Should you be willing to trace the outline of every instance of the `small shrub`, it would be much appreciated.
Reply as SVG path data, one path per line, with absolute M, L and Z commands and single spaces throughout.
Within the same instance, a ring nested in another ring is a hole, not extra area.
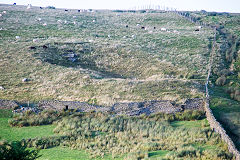
M 52 6 L 48 6 L 45 8 L 50 9 L 56 9 L 56 7 Z
M 218 74 L 218 76 L 226 76 L 224 77 L 231 75 L 231 73 L 228 69 L 225 69 L 221 70 Z
M 215 83 L 217 84 L 215 85 L 222 86 L 226 84 L 226 77 L 224 76 L 222 76 L 218 78 Z
M 38 154 L 39 152 L 38 150 L 30 149 L 32 150 L 27 149 L 26 145 L 22 145 L 21 142 L 16 141 L 9 143 L 5 141 L 1 141 L 3 142 L 0 142 L 0 159 L 3 160 L 34 160 L 40 157 Z
M 59 112 L 51 110 L 47 110 L 40 113 L 36 114 L 32 112 L 26 112 L 21 115 L 19 114 L 15 114 L 13 119 L 10 119 L 9 121 L 9 125 L 12 126 L 17 126 L 21 127 L 26 126 L 31 126 L 44 125 L 51 124 L 55 121 L 62 119 L 63 117 L 71 115 L 71 112 Z

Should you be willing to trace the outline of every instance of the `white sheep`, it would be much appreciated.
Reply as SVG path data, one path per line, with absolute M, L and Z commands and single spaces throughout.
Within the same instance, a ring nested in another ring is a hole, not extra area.
M 2 14 L 0 14 L 0 17 L 2 17 Z
M 1 13 L 5 14 L 8 12 L 4 11 Z
M 19 38 L 20 40 L 20 36 L 19 36 L 14 37 L 18 40 Z
M 28 4 L 27 7 L 27 9 L 30 9 L 32 5 L 30 4 Z
M 47 23 L 43 23 L 43 26 L 47 26 Z
M 165 28 L 161 28 L 161 31 L 167 31 L 167 29 Z
M 73 24 L 76 25 L 76 21 L 74 21 Z
M 33 39 L 33 42 L 39 42 L 39 40 L 37 39 Z
M 203 26 L 198 26 L 198 29 L 201 29 L 202 27 Z
M 22 82 L 27 82 L 28 80 L 28 78 L 24 78 L 23 77 Z
M 39 18 L 38 17 L 38 21 L 41 21 L 43 19 Z

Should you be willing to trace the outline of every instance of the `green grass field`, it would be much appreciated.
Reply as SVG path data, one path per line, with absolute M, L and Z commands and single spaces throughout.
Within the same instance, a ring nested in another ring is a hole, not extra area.
M 73 150 L 72 150 L 68 148 L 58 147 L 53 147 L 55 148 L 45 149 L 41 150 L 39 154 L 42 155 L 41 157 L 36 160 L 89 160 L 92 158 L 89 158 L 88 154 L 83 151 Z M 149 152 L 149 159 L 153 160 L 163 158 L 171 151 L 158 150 L 160 151 L 157 151 Z M 110 156 L 106 156 L 105 155 L 104 160 L 112 160 L 113 158 Z M 114 158 L 114 159 L 119 160 L 124 159 L 122 158 Z M 102 159 L 100 158 L 95 158 L 98 159 Z
M 11 111 L 7 110 L 2 110 L 1 108 L 0 117 L 0 124 L 1 128 L 0 137 L 1 140 L 15 141 L 24 139 L 29 138 L 42 137 L 46 137 L 54 135 L 53 130 L 56 127 L 53 125 L 45 125 L 41 126 L 23 127 L 19 128 L 17 127 L 13 127 L 13 128 L 9 126 L 8 121 L 9 120 L 11 115 Z
M 85 152 L 76 150 L 72 150 L 68 148 L 57 147 L 53 147 L 55 148 L 45 149 L 41 150 L 39 154 L 42 155 L 38 160 L 77 160 L 79 159 L 84 160 L 88 160 L 89 158 L 87 154 Z

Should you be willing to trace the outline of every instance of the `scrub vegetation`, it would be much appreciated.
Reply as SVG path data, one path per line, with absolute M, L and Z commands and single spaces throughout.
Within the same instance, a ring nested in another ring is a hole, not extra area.
M 36 102 L 43 100 L 80 101 L 92 104 L 110 106 L 117 102 L 141 102 L 151 100 L 172 100 L 181 105 L 188 98 L 204 98 L 204 84 L 207 74 L 214 31 L 207 26 L 197 30 L 198 26 L 173 12 L 157 11 L 130 11 L 93 10 L 86 12 L 78 12 L 78 10 L 71 10 L 65 11 L 51 6 L 41 9 L 37 7 L 33 7 L 27 10 L 25 6 L 0 5 L 0 34 L 0 99 Z M 19 114 L 12 114 L 11 110 L 0 109 L 0 156 L 3 155 L 2 148 L 18 146 L 25 154 L 32 154 L 32 159 L 93 159 L 217 159 L 234 159 L 233 155 L 229 153 L 226 145 L 218 134 L 212 131 L 202 111 L 186 111 L 174 114 L 157 113 L 152 115 L 128 116 L 119 116 L 109 113 L 94 112 L 84 113 L 73 111 L 44 111 L 40 113 L 27 112 Z M 188 12 L 200 21 L 217 25 L 217 48 L 214 56 L 213 71 L 211 77 L 210 100 L 214 115 L 221 122 L 233 139 L 237 146 L 240 146 L 239 135 L 239 102 L 240 72 L 239 43 L 238 14 L 226 14 L 199 12 Z M 30 147 L 32 151 L 26 148 Z

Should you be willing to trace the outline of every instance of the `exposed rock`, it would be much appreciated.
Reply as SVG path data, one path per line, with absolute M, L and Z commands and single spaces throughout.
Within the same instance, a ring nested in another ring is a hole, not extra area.
M 0 109 L 13 109 L 19 106 L 17 102 L 16 101 L 6 100 L 0 100 Z
M 203 110 L 203 107 L 204 103 L 203 99 L 190 99 L 186 101 L 184 105 L 179 105 L 174 102 L 165 100 L 166 101 L 149 101 L 141 102 L 119 103 L 115 103 L 112 107 L 102 106 L 92 105 L 84 102 L 70 101 L 43 101 L 39 102 L 38 106 L 42 109 L 48 109 L 61 110 L 65 109 L 66 105 L 70 109 L 76 109 L 81 112 L 97 111 L 106 112 L 112 112 L 118 115 L 125 115 L 134 116 L 144 114 L 148 115 L 150 114 L 162 112 L 165 113 L 173 113 L 180 112 L 184 110 Z
M 196 98 L 197 99 L 190 99 L 186 100 L 185 104 L 181 105 L 175 104 L 175 102 L 171 101 L 164 100 L 160 101 L 150 101 L 140 102 L 120 103 L 116 103 L 112 106 L 111 107 L 107 106 L 102 106 L 92 105 L 84 102 L 72 101 L 59 101 L 55 100 L 45 101 L 41 101 L 36 105 L 39 107 L 21 107 L 17 109 L 16 109 L 15 113 L 20 113 L 31 110 L 32 111 L 37 113 L 43 110 L 59 110 L 57 111 L 64 110 L 75 110 L 79 112 L 89 112 L 93 111 L 100 112 L 109 112 L 117 115 L 121 115 L 136 116 L 143 114 L 150 115 L 150 114 L 162 112 L 163 113 L 173 113 L 180 112 L 186 110 L 203 110 L 204 101 L 205 100 Z M 10 106 L 14 106 L 14 103 L 13 104 Z M 17 102 L 16 104 L 15 106 L 17 106 Z M 0 105 L 1 107 L 1 102 Z
M 68 54 L 64 54 L 64 57 L 71 58 L 77 57 L 76 56 L 76 54 L 72 53 Z
M 184 109 L 187 110 L 204 110 L 204 106 L 203 108 L 204 104 L 204 100 L 199 98 L 194 98 L 196 99 L 189 99 L 185 101 Z
M 40 108 L 34 107 L 27 107 L 19 106 L 17 109 L 13 110 L 13 113 L 22 113 L 28 111 L 35 112 L 33 113 L 38 113 L 42 111 L 43 110 L 38 109 Z

